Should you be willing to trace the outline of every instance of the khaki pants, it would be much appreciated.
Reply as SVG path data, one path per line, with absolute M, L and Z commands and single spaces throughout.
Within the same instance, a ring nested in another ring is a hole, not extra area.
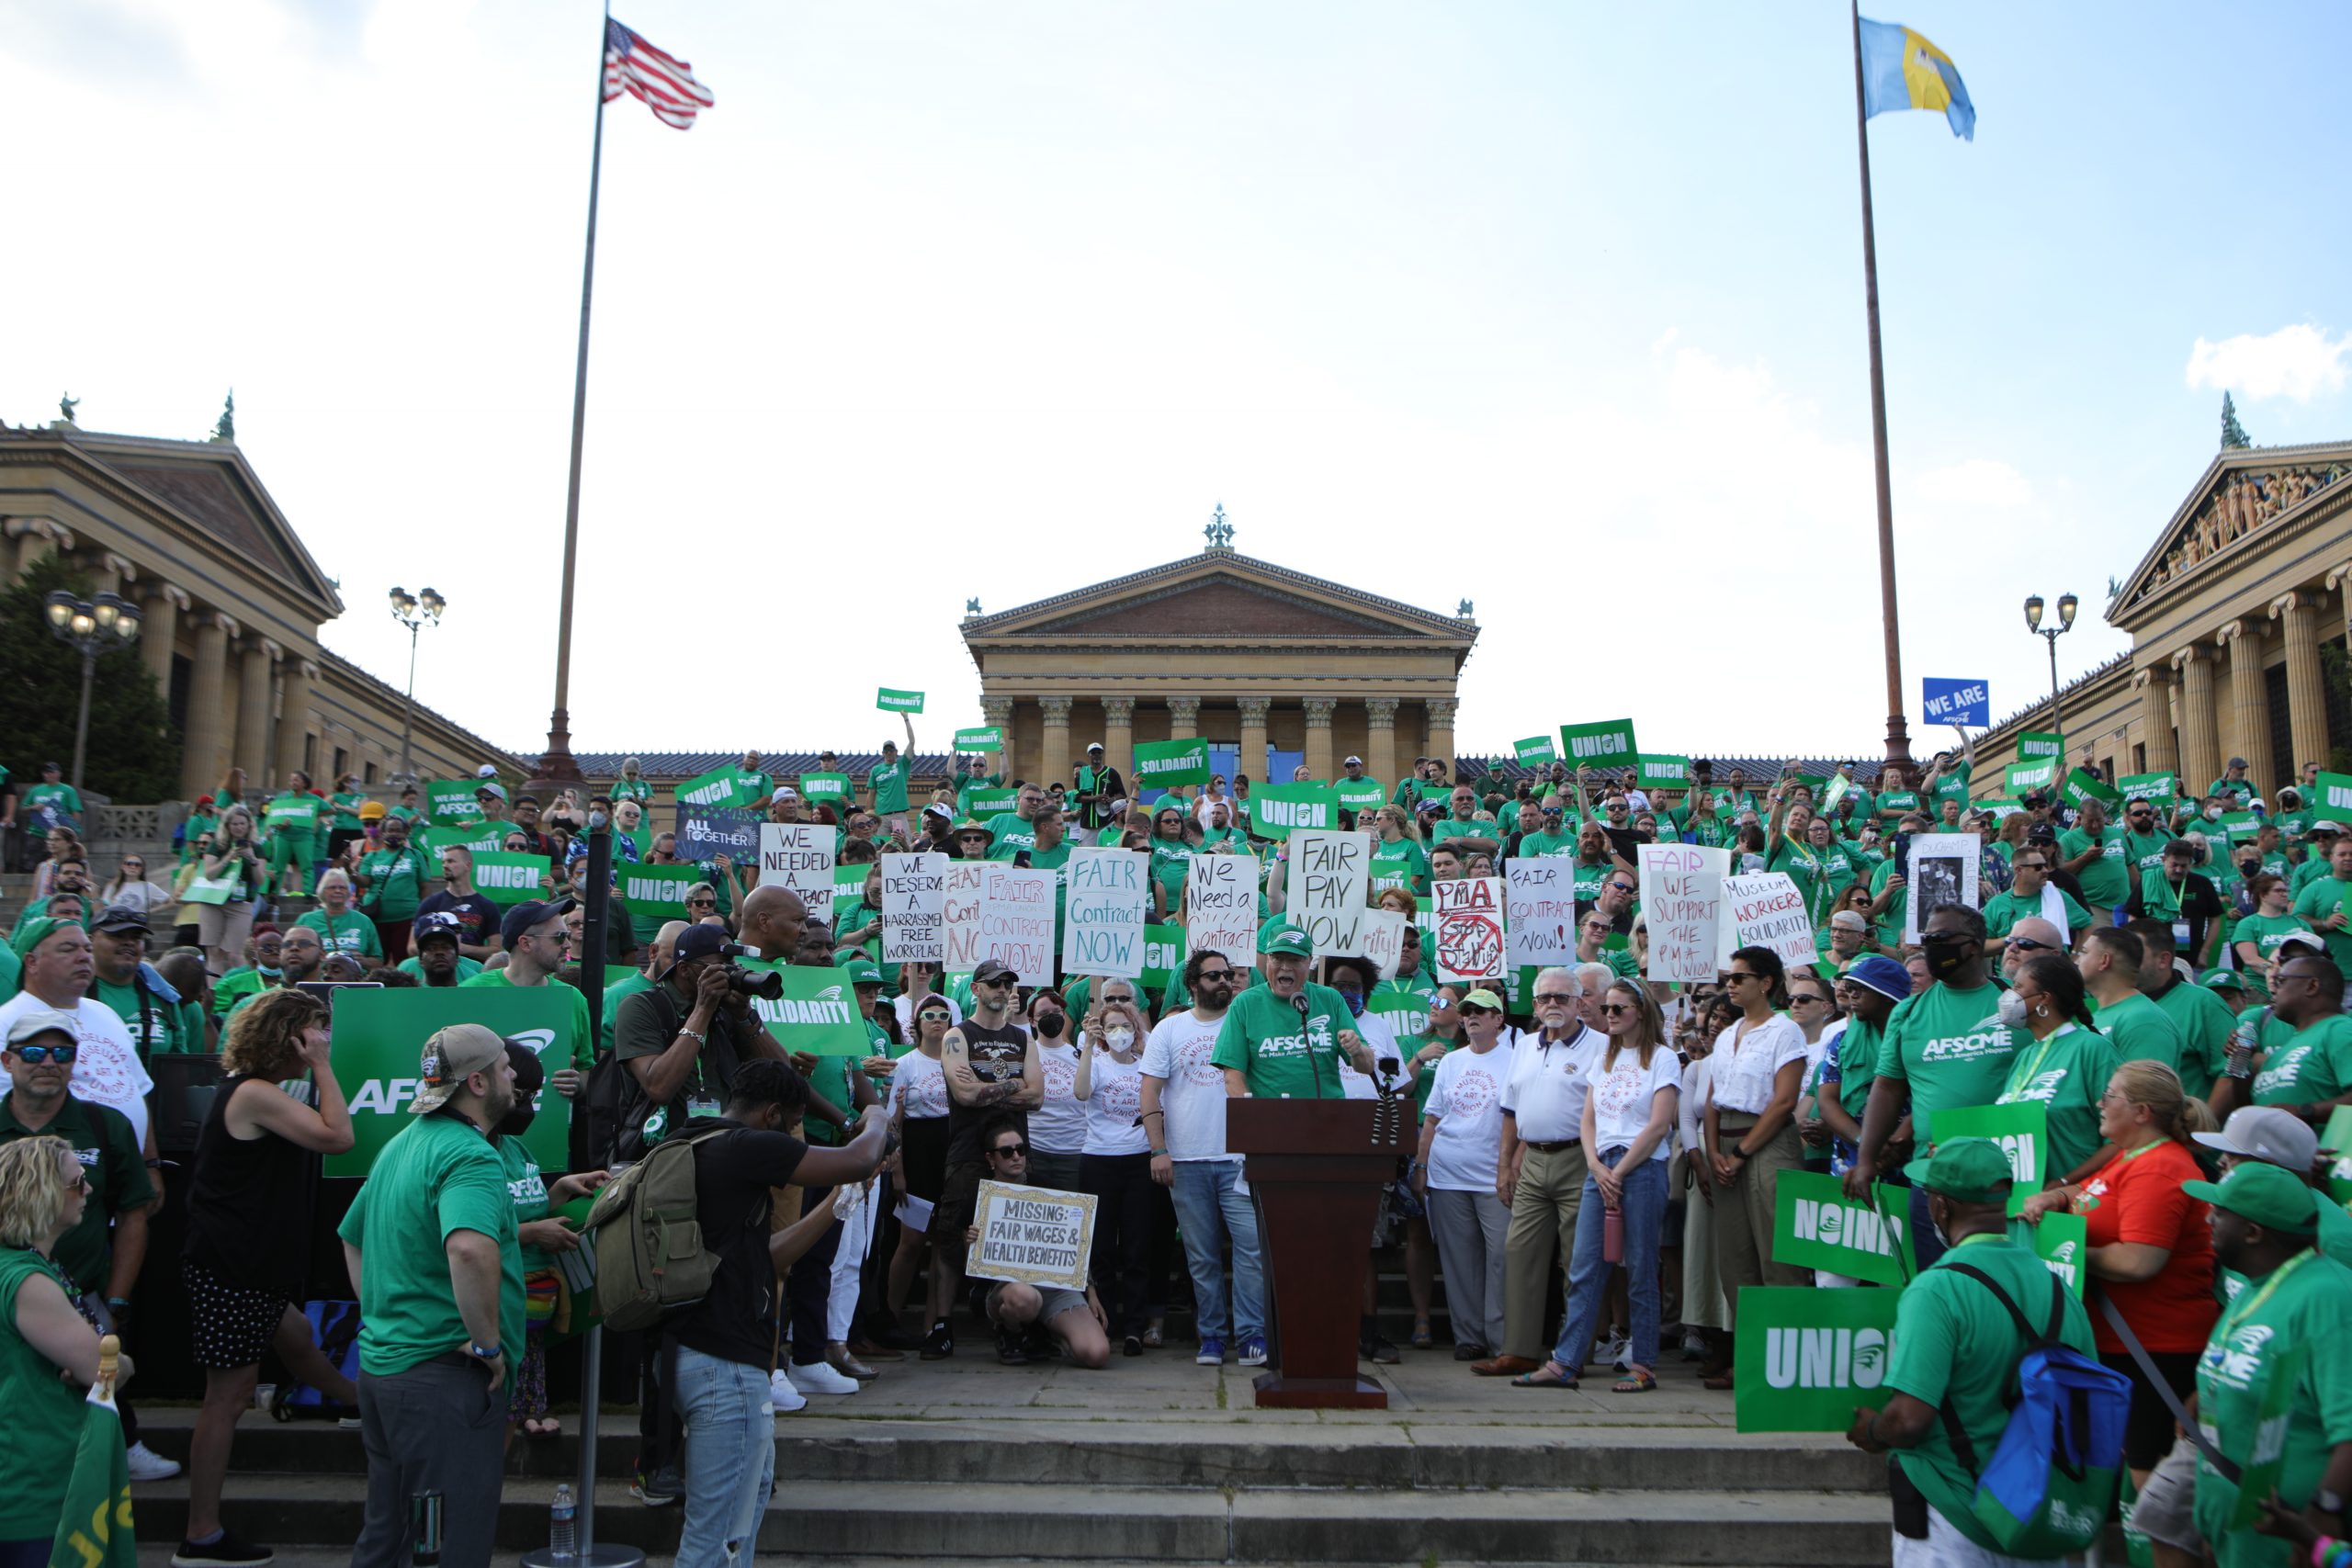
M 1578 1212 L 1589 1168 L 1581 1143 L 1554 1151 L 1525 1147 L 1504 1245 L 1506 1268 L 1504 1341 L 1499 1352 L 1540 1361 L 1549 1353 L 1543 1337 L 1548 1269 L 1560 1269 L 1565 1289 L 1566 1272 L 1573 1259 Z
M 1738 1291 L 1746 1285 L 1809 1286 L 1814 1282 L 1811 1269 L 1771 1261 L 1778 1176 L 1784 1170 L 1802 1169 L 1804 1151 L 1793 1121 L 1781 1129 L 1727 1187 L 1720 1183 L 1715 1187 L 1713 1240 L 1721 1288 L 1736 1322 Z M 1719 1125 L 1726 1149 L 1755 1124 L 1755 1117 L 1719 1111 Z

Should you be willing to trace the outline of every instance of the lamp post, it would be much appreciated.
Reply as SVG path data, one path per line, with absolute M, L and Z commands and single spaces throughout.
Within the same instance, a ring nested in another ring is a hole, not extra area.
M 52 590 L 45 598 L 45 613 L 52 634 L 81 653 L 82 669 L 71 783 L 77 794 L 83 785 L 87 731 L 96 661 L 100 651 L 134 643 L 141 631 L 141 615 L 136 604 L 111 592 L 100 592 L 94 601 L 84 601 L 67 590 Z
M 404 788 L 416 783 L 410 761 L 418 634 L 425 625 L 437 625 L 446 607 L 446 600 L 428 585 L 420 595 L 412 596 L 401 587 L 396 586 L 390 592 L 390 609 L 394 619 L 411 631 L 412 653 L 407 687 L 404 696 L 402 741 L 399 769 L 390 782 Z
M 2068 592 L 2057 601 L 2057 625 L 2043 627 L 2044 602 L 2039 594 L 2030 596 L 2024 603 L 2024 612 L 2029 629 L 2045 640 L 2049 650 L 2052 715 L 2051 719 L 2052 732 L 2064 737 L 2064 729 L 2059 708 L 2059 685 L 2055 655 L 2055 640 L 2073 627 L 2078 609 L 2078 597 Z M 2063 775 L 2066 767 L 2063 750 L 2059 761 L 2059 773 Z

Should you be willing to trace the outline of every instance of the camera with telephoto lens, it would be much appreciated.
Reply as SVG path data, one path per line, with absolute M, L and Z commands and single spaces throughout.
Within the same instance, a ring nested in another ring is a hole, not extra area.
M 729 942 L 720 946 L 719 956 L 728 960 L 725 972 L 731 990 L 752 998 L 772 1001 L 781 999 L 785 984 L 780 974 L 773 970 L 753 974 L 733 961 L 753 951 L 741 943 Z

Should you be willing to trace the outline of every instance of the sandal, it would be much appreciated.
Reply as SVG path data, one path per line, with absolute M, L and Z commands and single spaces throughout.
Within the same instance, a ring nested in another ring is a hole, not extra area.
M 1548 1361 L 1543 1367 L 1534 1371 L 1519 1375 L 1511 1379 L 1511 1386 L 1525 1388 L 1555 1388 L 1571 1392 L 1580 1387 L 1577 1379 L 1554 1362 Z
M 1422 1349 L 1433 1348 L 1434 1341 L 1429 1318 L 1416 1318 L 1408 1341 L 1412 1348 Z
M 1636 1369 L 1611 1386 L 1611 1392 L 1619 1393 L 1634 1393 L 1657 1391 L 1657 1383 L 1654 1375 L 1646 1371 Z
M 526 1421 L 525 1427 L 526 1436 L 535 1439 L 552 1439 L 561 1437 L 561 1423 L 554 1417 L 546 1417 L 534 1421 Z

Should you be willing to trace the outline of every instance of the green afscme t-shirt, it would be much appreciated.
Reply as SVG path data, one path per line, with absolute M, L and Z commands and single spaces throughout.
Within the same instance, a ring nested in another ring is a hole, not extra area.
M 2303 919 L 2324 939 L 2330 959 L 2348 973 L 2352 973 L 2352 923 L 2332 930 L 2324 928 L 2324 922 L 2338 912 L 2352 913 L 2352 885 L 2327 874 L 2312 881 L 2295 897 L 2291 913 Z
M 2183 1047 L 2179 1031 L 2170 1016 L 2152 999 L 2136 991 L 2104 1008 L 2094 1004 L 2093 1016 L 2097 1028 L 2112 1041 L 2118 1062 L 2146 1060 L 2156 1062 L 2179 1072 Z
M 2316 1490 L 2335 1446 L 2352 1438 L 2352 1269 L 2320 1253 L 2305 1249 L 2261 1280 L 2250 1280 L 2217 1322 L 2207 1348 L 2198 1357 L 2198 1415 L 2225 1457 L 2243 1464 L 2251 1459 L 2270 1371 L 2283 1354 L 2307 1348 L 2309 1359 L 2288 1413 L 2278 1493 L 2288 1508 L 2300 1511 Z M 2228 1527 L 2237 1501 L 2237 1487 L 2199 1456 L 2194 1517 L 2224 1568 L 2267 1568 L 2303 1559 L 2280 1542 Z
M 1245 990 L 1228 1009 L 1211 1058 L 1213 1066 L 1244 1071 L 1249 1092 L 1255 1098 L 1345 1098 L 1337 1063 L 1339 1029 L 1352 1027 L 1352 1016 L 1340 992 L 1309 983 L 1300 990 L 1309 1005 L 1304 1030 L 1294 1000 L 1277 998 L 1268 987 Z
M 595 1049 L 585 994 L 565 981 L 550 977 L 544 984 L 569 998 L 572 1021 L 568 1054 L 559 1043 L 543 1055 L 543 1063 L 550 1073 L 567 1064 L 585 1072 L 595 1065 Z M 458 987 L 498 987 L 516 988 L 506 969 L 487 969 L 460 980 Z
M 1996 1014 L 2001 989 L 1989 982 L 1973 989 L 1957 990 L 1940 982 L 1898 1004 L 1886 1023 L 1876 1076 L 1908 1082 L 1916 1137 L 1922 1147 L 1931 1141 L 1930 1125 L 1934 1111 L 1992 1105 L 2005 1089 L 2014 1056 L 2030 1035 L 2001 1023 Z
M 2253 1082 L 2253 1103 L 2259 1105 L 2300 1105 L 2333 1100 L 2352 1089 L 2352 1016 L 2335 1012 L 2295 1033 L 2283 1044 L 2269 1048 Z
M 1006 812 L 991 818 L 987 825 L 992 840 L 989 859 L 1010 861 L 1021 851 L 1035 852 L 1036 833 L 1035 823 L 1020 817 L 1017 812 Z
M 2047 1325 L 2053 1299 L 2063 1301 L 2062 1342 L 2087 1357 L 2097 1353 L 2084 1305 L 2061 1287 L 2052 1296 L 2056 1277 L 2033 1252 L 2000 1235 L 1968 1235 L 1901 1292 L 1885 1386 L 1937 1408 L 1949 1404 L 1982 1465 L 1995 1450 L 2011 1416 L 2007 1395 L 2027 1344 L 2007 1310 L 1984 1283 L 1955 1271 L 1953 1265 L 1964 1264 L 1988 1276 L 2037 1329 Z M 1894 1455 L 1894 1461 L 1949 1524 L 1988 1551 L 1997 1546 L 1973 1513 L 1976 1479 L 1962 1467 L 1942 1421 L 1934 1421 L 1919 1443 Z
M 453 1112 L 420 1115 L 388 1142 L 337 1234 L 361 1254 L 361 1368 L 369 1375 L 389 1377 L 450 1351 L 463 1351 L 472 1339 L 456 1303 L 445 1247 L 450 1234 L 468 1229 L 493 1238 L 501 1252 L 500 1334 L 511 1368 L 520 1360 L 525 1333 L 525 1299 L 515 1208 L 500 1153 L 479 1128 Z
M 901 762 L 877 764 L 869 771 L 868 783 L 874 796 L 874 809 L 880 815 L 902 814 L 910 809 L 907 792 L 908 772 L 906 764 Z
M 2124 863 L 2125 846 L 2121 830 L 2108 828 L 2099 838 L 2099 854 L 2075 874 L 2086 898 L 2104 908 L 2124 904 L 2130 892 Z M 2075 829 L 2059 835 L 2060 856 L 2070 862 L 2091 851 L 2093 840 L 2086 829 Z

